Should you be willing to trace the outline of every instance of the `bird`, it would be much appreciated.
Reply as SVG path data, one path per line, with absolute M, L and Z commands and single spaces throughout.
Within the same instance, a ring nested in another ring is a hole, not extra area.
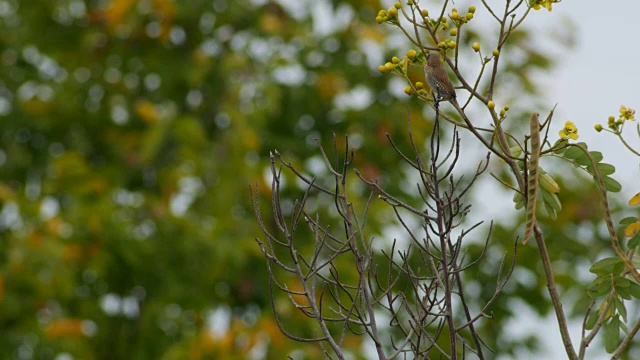
M 427 60 L 424 69 L 426 80 L 430 87 L 434 95 L 435 102 L 444 101 L 448 101 L 458 108 L 457 103 L 455 90 L 441 62 L 439 54 L 433 52 L 428 54 L 427 55 Z

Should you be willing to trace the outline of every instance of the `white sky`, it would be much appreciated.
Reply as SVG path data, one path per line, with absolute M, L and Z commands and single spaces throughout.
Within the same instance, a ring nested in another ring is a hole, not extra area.
M 575 22 L 578 43 L 575 49 L 562 57 L 560 65 L 552 75 L 549 90 L 549 97 L 557 100 L 559 104 L 557 113 L 559 119 L 572 119 L 580 129 L 580 140 L 585 141 L 591 149 L 603 152 L 606 161 L 615 164 L 617 171 L 613 176 L 623 184 L 622 197 L 626 200 L 640 190 L 640 159 L 631 155 L 613 135 L 604 133 L 598 133 L 592 128 L 595 123 L 606 124 L 606 120 L 609 115 L 617 116 L 621 104 L 640 111 L 640 99 L 638 87 L 640 78 L 640 50 L 638 37 L 640 33 L 637 17 L 640 12 L 640 1 L 610 1 L 606 3 L 595 1 L 576 1 L 566 0 L 553 6 L 555 10 L 532 25 L 545 26 L 546 21 L 555 21 L 557 17 L 571 17 Z M 625 127 L 626 139 L 639 150 L 640 144 L 635 127 Z

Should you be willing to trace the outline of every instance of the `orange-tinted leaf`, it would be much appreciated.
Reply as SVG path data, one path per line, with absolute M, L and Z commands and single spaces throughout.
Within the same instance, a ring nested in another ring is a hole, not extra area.
M 631 206 L 640 205 L 640 192 L 639 192 L 630 199 L 628 203 Z
M 262 16 L 258 24 L 260 29 L 266 33 L 275 34 L 279 34 L 282 32 L 284 23 L 280 17 L 274 14 L 267 13 Z
M 104 13 L 104 17 L 110 29 L 115 30 L 123 21 L 125 17 L 131 9 L 135 2 L 137 1 L 133 0 L 112 0 L 107 7 Z
M 154 0 L 153 2 L 154 12 L 159 16 L 163 18 L 163 20 L 173 20 L 176 14 L 177 10 L 175 1 L 171 0 Z
M 159 115 L 153 103 L 146 100 L 140 100 L 135 103 L 135 112 L 141 119 L 147 123 L 155 123 L 159 119 Z
M 64 221 L 59 217 L 52 217 L 52 218 L 46 221 L 45 223 L 46 229 L 48 233 L 57 236 L 59 236 L 64 229 L 65 225 Z
M 327 101 L 333 99 L 333 97 L 342 92 L 346 90 L 347 84 L 342 76 L 334 72 L 325 72 L 320 74 L 319 73 L 317 84 L 320 95 L 323 100 Z
M 43 235 L 42 231 L 36 230 L 31 233 L 28 238 L 28 243 L 30 247 L 36 248 L 41 246 L 43 242 Z
M 77 336 L 83 336 L 85 335 L 82 328 L 83 326 L 83 320 L 78 319 L 65 318 L 67 319 L 58 319 L 51 322 L 45 331 L 48 337 L 54 338 L 58 337 Z
M 640 230 L 640 221 L 628 225 L 625 229 L 625 236 L 628 237 L 632 237 L 636 235 Z
M 72 244 L 64 246 L 62 257 L 66 260 L 76 260 L 81 259 L 84 255 L 84 250 L 81 246 L 73 244 Z
M 9 186 L 4 183 L 0 183 L 0 200 L 1 202 L 5 202 L 13 198 L 14 197 L 14 193 L 10 186 Z

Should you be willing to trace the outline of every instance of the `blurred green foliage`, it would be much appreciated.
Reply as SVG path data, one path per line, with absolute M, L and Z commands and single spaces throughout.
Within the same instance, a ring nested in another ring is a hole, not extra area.
M 272 2 L 226 1 L 115 0 L 101 1 L 66 0 L 51 2 L 0 1 L 0 130 L 0 200 L 2 204 L 0 219 L 0 347 L 5 358 L 53 357 L 64 352 L 76 358 L 236 358 L 263 344 L 270 355 L 297 345 L 283 339 L 270 316 L 263 259 L 253 239 L 259 232 L 249 206 L 248 185 L 256 183 L 262 191 L 267 152 L 276 147 L 301 164 L 317 152 L 314 138 L 330 141 L 332 133 L 360 132 L 364 136 L 394 129 L 393 110 L 375 101 L 368 112 L 335 110 L 331 100 L 358 84 L 370 95 L 391 100 L 386 81 L 366 64 L 366 51 L 357 46 L 362 37 L 377 41 L 383 39 L 381 31 L 368 21 L 377 3 L 333 4 L 353 20 L 323 35 L 313 31 L 312 12 L 304 7 L 289 9 Z M 375 172 L 375 166 L 363 158 L 360 163 Z M 362 121 L 346 120 L 352 113 Z M 385 142 L 380 135 L 373 141 Z
M 266 176 L 269 151 L 276 149 L 306 173 L 319 172 L 317 142 L 330 149 L 335 133 L 342 152 L 346 133 L 356 151 L 355 166 L 368 178 L 379 178 L 390 191 L 415 196 L 403 181 L 407 175 L 395 153 L 388 147 L 387 132 L 406 150 L 406 115 L 409 111 L 417 144 L 428 138 L 431 124 L 421 104 L 402 94 L 403 83 L 378 73 L 377 66 L 393 55 L 404 54 L 409 47 L 401 41 L 388 41 L 387 28 L 372 21 L 382 4 L 374 0 L 287 2 L 236 0 L 74 0 L 38 1 L 0 0 L 0 350 L 0 358 L 52 358 L 63 353 L 78 359 L 234 359 L 252 356 L 280 359 L 295 349 L 302 349 L 309 358 L 321 358 L 320 348 L 286 340 L 272 319 L 264 261 L 254 238 L 260 234 L 249 203 L 248 184 L 256 184 L 267 205 L 270 197 Z M 520 298 L 543 314 L 550 310 L 543 284 L 521 287 L 517 281 L 496 306 L 496 320 L 485 322 L 485 341 L 507 353 L 521 346 L 500 331 L 511 315 L 509 297 Z M 484 271 L 477 273 L 478 303 L 492 295 L 490 285 L 503 251 L 510 251 L 516 224 L 495 230 L 497 247 Z M 583 239 L 549 236 L 552 254 L 565 265 L 569 275 L 594 246 Z M 506 79 L 534 94 L 537 90 L 527 73 L 536 67 L 549 68 L 553 61 L 523 47 L 535 61 L 529 65 L 505 62 Z M 275 303 L 294 332 L 312 334 L 313 327 L 278 297 Z M 382 204 L 374 203 L 369 221 L 372 235 L 381 234 L 394 217 L 385 215 Z M 540 271 L 534 256 L 522 256 L 527 271 Z M 576 208 L 583 220 L 597 227 L 598 216 Z M 292 181 L 285 191 L 298 196 L 304 187 Z M 363 339 L 349 338 L 344 342 L 357 352 Z M 577 287 L 576 279 L 568 278 L 560 284 L 567 288 Z M 479 39 L 478 33 L 470 33 L 461 47 Z M 579 226 L 576 217 L 566 217 L 564 226 Z M 518 38 L 527 41 L 525 32 Z

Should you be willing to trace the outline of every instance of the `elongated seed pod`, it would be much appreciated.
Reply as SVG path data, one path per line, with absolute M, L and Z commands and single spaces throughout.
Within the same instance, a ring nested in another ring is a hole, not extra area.
M 533 233 L 535 225 L 536 205 L 538 185 L 538 176 L 540 152 L 540 136 L 539 113 L 533 113 L 530 122 L 530 141 L 531 147 L 528 165 L 527 199 L 526 218 L 525 230 L 522 243 L 525 245 Z

